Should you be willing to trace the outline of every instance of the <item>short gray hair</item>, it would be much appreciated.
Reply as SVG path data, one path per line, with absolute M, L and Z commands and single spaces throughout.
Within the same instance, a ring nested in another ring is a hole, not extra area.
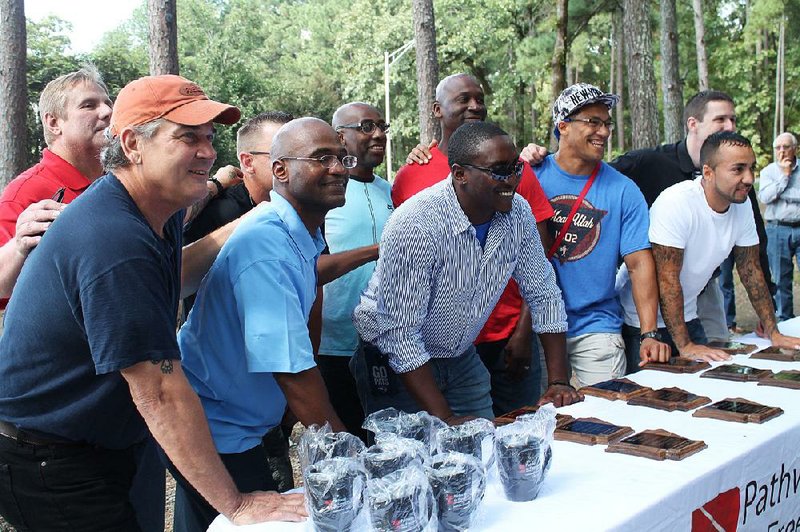
M 785 136 L 789 137 L 793 146 L 797 146 L 797 138 L 792 133 L 788 132 L 783 132 L 776 137 L 773 143 L 773 148 L 777 148 L 777 142 L 778 138 Z
M 131 161 L 127 158 L 122 147 L 121 140 L 121 134 L 113 137 L 108 137 L 105 145 L 101 151 L 100 157 L 101 163 L 105 171 L 108 172 L 131 165 Z M 149 139 L 153 137 L 161 126 L 167 121 L 165 118 L 160 118 L 130 128 L 137 136 L 145 139 Z M 106 136 L 110 135 L 110 127 L 106 131 Z
M 41 93 L 39 100 L 39 113 L 44 132 L 45 143 L 49 146 L 55 139 L 46 127 L 45 116 L 47 114 L 63 119 L 66 113 L 67 97 L 70 90 L 78 85 L 85 83 L 94 83 L 104 90 L 108 95 L 108 89 L 95 65 L 87 64 L 77 71 L 66 74 L 54 79 L 47 84 Z

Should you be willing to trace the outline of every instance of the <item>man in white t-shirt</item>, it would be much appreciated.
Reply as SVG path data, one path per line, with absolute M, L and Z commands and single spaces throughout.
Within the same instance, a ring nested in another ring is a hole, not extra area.
M 702 176 L 694 180 L 681 182 L 668 188 L 660 195 L 651 208 L 649 234 L 656 264 L 661 306 L 659 320 L 662 334 L 667 333 L 680 356 L 709 360 L 722 360 L 730 358 L 725 352 L 709 347 L 697 315 L 697 297 L 716 269 L 732 250 L 739 275 L 758 317 L 764 323 L 766 335 L 776 347 L 800 348 L 800 338 L 785 336 L 778 332 L 772 301 L 759 261 L 759 242 L 752 211 L 746 201 L 754 180 L 755 156 L 749 140 L 736 133 L 722 131 L 709 136 L 701 148 Z M 629 281 L 621 289 L 620 296 L 625 312 L 625 322 L 638 327 Z

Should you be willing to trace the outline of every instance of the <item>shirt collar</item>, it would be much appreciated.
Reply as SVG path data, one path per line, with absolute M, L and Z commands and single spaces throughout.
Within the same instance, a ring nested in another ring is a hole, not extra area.
M 681 171 L 686 174 L 694 174 L 699 171 L 695 166 L 688 152 L 685 139 L 676 144 L 677 157 Z
M 447 225 L 451 227 L 454 234 L 458 234 L 472 229 L 474 225 L 470 222 L 458 201 L 452 181 L 452 176 L 448 175 L 443 184 L 445 199 L 445 213 Z M 500 217 L 504 216 L 504 214 L 496 211 L 489 222 L 493 223 Z
M 324 249 L 326 245 L 319 228 L 317 228 L 316 233 L 313 237 L 311 235 L 294 208 L 283 196 L 273 189 L 270 193 L 270 204 L 287 227 L 290 237 L 298 248 L 301 254 L 305 260 L 314 260 Z
M 58 176 L 65 186 L 73 190 L 84 190 L 91 184 L 91 180 L 79 171 L 71 164 L 45 147 L 42 156 L 42 161 L 45 166 L 53 170 Z

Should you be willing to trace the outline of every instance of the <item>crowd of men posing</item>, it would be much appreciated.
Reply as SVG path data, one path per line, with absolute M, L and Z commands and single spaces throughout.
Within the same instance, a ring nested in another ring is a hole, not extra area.
M 52 81 L 42 93 L 39 107 L 47 144 L 41 162 L 14 179 L 0 198 L 0 296 L 9 296 L 0 345 L 0 514 L 19 530 L 163 530 L 165 465 L 177 480 L 175 531 L 203 531 L 220 512 L 236 523 L 304 519 L 303 496 L 276 494 L 293 486 L 285 433 L 296 423 L 323 424 L 367 438 L 361 426 L 364 415 L 390 406 L 412 412 L 424 410 L 453 425 L 475 417 L 490 418 L 523 405 L 548 402 L 560 406 L 583 400 L 578 388 L 635 371 L 643 364 L 678 356 L 722 361 L 728 355 L 705 344 L 729 335 L 715 271 L 731 253 L 765 335 L 775 346 L 797 347 L 800 340 L 778 332 L 767 271 L 765 227 L 753 196 L 755 157 L 749 141 L 735 132 L 734 102 L 724 92 L 704 91 L 691 98 L 685 110 L 686 138 L 678 143 L 627 153 L 609 165 L 602 161 L 613 123 L 609 114 L 619 99 L 585 83 L 566 88 L 553 104 L 553 125 L 560 145 L 554 155 L 531 143 L 520 153 L 508 134 L 488 120 L 482 87 L 470 74 L 454 74 L 439 83 L 432 111 L 441 123 L 441 140 L 414 149 L 392 185 L 373 172 L 383 162 L 389 125 L 376 107 L 358 102 L 344 104 L 328 122 L 272 111 L 248 119 L 237 132 L 238 167 L 223 167 L 212 178 L 214 123 L 232 125 L 241 119 L 238 108 L 208 99 L 199 86 L 179 76 L 142 77 L 123 88 L 113 106 L 98 72 L 85 68 Z M 775 145 L 783 155 L 761 191 L 764 201 L 794 202 L 796 139 L 781 135 Z M 540 349 L 546 362 L 547 387 L 540 389 Z M 800 228 L 800 213 L 777 227 Z M 181 298 L 184 324 L 174 333 Z

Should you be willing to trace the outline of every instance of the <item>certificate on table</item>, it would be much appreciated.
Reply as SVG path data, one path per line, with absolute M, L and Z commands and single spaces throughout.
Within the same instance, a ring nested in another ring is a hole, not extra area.
M 754 383 L 701 378 L 699 374 L 676 374 L 650 370 L 639 372 L 627 377 L 639 384 L 653 388 L 677 386 L 693 393 L 710 397 L 715 402 L 731 397 L 741 397 L 761 404 L 783 408 L 785 413 L 762 424 L 746 424 L 692 417 L 692 412 L 670 412 L 587 396 L 585 402 L 558 409 L 562 413 L 576 417 L 595 417 L 614 424 L 628 426 L 635 430 L 664 429 L 690 439 L 704 441 L 709 447 L 678 462 L 668 461 L 659 462 L 639 457 L 607 453 L 603 445 L 588 446 L 564 441 L 553 441 L 552 467 L 537 499 L 530 502 L 516 503 L 505 500 L 495 472 L 491 473 L 480 515 L 473 530 L 504 532 L 520 530 L 632 531 L 756 531 L 775 532 L 800 531 L 800 390 L 761 386 Z M 267 523 L 236 528 L 220 515 L 208 530 L 214 532 L 296 532 L 313 530 L 311 523 Z M 731 362 L 774 371 L 800 369 L 800 363 L 753 359 L 745 355 L 734 355 Z M 780 324 L 780 331 L 800 337 L 800 317 Z M 741 340 L 765 348 L 769 342 L 749 334 Z

